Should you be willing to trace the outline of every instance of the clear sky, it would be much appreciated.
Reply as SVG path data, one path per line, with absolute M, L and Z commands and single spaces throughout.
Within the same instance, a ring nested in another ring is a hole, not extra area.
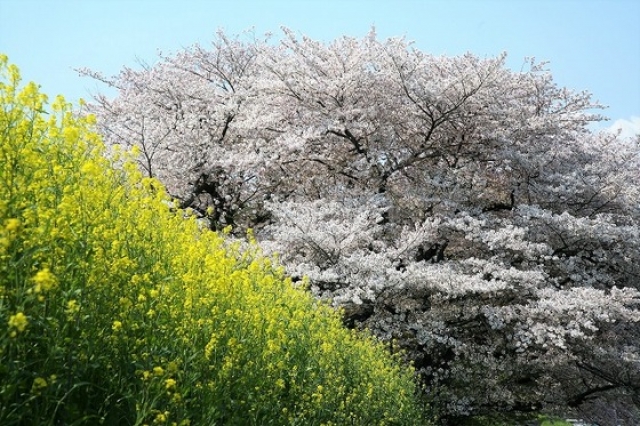
M 171 53 L 196 43 L 207 45 L 217 29 L 222 28 L 230 35 L 252 28 L 259 34 L 270 32 L 277 36 L 282 25 L 316 39 L 329 41 L 342 35 L 363 37 L 374 24 L 379 37 L 406 36 L 424 51 L 436 54 L 458 55 L 469 51 L 481 56 L 495 56 L 506 50 L 510 67 L 519 70 L 526 56 L 550 62 L 549 67 L 559 85 L 593 93 L 595 99 L 610 107 L 604 113 L 619 125 L 634 126 L 640 133 L 640 0 L 284 0 L 0 0 L 0 51 L 21 68 L 24 79 L 36 81 L 48 95 L 62 94 L 73 102 L 105 88 L 87 78 L 80 78 L 74 68 L 87 67 L 108 75 L 116 74 L 122 66 L 136 66 L 138 59 L 151 64 L 156 60 L 158 50 Z

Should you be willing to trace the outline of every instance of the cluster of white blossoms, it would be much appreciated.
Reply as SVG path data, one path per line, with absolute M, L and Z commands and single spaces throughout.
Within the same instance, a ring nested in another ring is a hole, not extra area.
M 285 30 L 279 41 L 249 36 L 230 38 L 220 32 L 209 48 L 195 46 L 140 70 L 126 69 L 113 79 L 86 72 L 121 90 L 116 98 L 98 97 L 91 107 L 108 144 L 139 147 L 141 168 L 148 174 L 160 178 L 181 206 L 196 209 L 214 230 L 230 226 L 238 238 L 250 227 L 266 253 L 275 253 L 294 280 L 306 277 L 314 294 L 344 308 L 346 324 L 364 328 L 404 349 L 419 370 L 431 403 L 444 417 L 501 410 L 580 409 L 605 400 L 639 416 L 639 384 L 640 288 L 640 139 L 589 131 L 588 123 L 602 119 L 588 93 L 557 87 L 545 64 L 528 61 L 518 73 L 505 67 L 505 54 L 494 58 L 434 56 L 418 50 L 403 38 L 380 40 L 373 31 L 362 39 L 344 37 L 327 44 Z

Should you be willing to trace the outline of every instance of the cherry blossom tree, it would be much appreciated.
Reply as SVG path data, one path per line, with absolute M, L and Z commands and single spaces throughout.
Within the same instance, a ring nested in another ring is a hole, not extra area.
M 429 55 L 402 38 L 379 40 L 374 31 L 361 39 L 344 37 L 325 44 L 284 29 L 278 41 L 246 34 L 232 39 L 219 31 L 210 48 L 195 46 L 138 70 L 126 68 L 114 78 L 83 71 L 120 90 L 113 100 L 101 95 L 90 105 L 110 146 L 138 147 L 141 169 L 162 181 L 181 206 L 196 209 L 213 230 L 231 226 L 238 237 L 251 227 L 265 252 L 276 255 L 296 281 L 306 277 L 314 294 L 343 308 L 347 325 L 366 328 L 406 352 L 421 374 L 427 397 L 450 423 L 463 416 L 501 411 L 571 411 L 611 424 L 640 417 L 640 283 L 639 139 L 589 131 L 588 123 L 603 119 L 589 94 L 558 87 L 544 63 L 527 60 L 519 72 L 505 67 L 505 55 L 484 59 L 471 54 L 454 57 Z M 602 414 L 604 404 L 617 414 Z

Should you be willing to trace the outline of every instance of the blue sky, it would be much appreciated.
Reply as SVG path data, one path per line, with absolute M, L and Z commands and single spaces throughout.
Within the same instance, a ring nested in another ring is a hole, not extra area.
M 220 27 L 232 35 L 254 27 L 257 33 L 273 32 L 276 36 L 283 25 L 313 38 L 328 41 L 343 35 L 363 37 L 374 24 L 380 37 L 403 36 L 414 41 L 417 47 L 430 53 L 456 55 L 469 51 L 481 56 L 495 56 L 506 50 L 510 68 L 519 69 L 527 55 L 550 62 L 549 67 L 559 85 L 592 92 L 595 98 L 610 108 L 604 113 L 620 125 L 640 129 L 640 1 L 636 0 L 299 0 L 172 0 L 0 0 L 0 51 L 21 68 L 24 79 L 36 81 L 49 96 L 61 93 L 73 102 L 105 88 L 91 80 L 79 77 L 74 68 L 88 67 L 109 75 L 116 74 L 122 66 L 136 66 L 137 60 L 154 63 L 159 49 L 168 54 L 196 43 L 206 45 Z

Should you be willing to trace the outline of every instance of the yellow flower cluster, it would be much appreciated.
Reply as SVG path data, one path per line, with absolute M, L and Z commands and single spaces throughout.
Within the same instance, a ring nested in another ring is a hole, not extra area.
M 413 373 L 371 338 L 342 328 L 338 313 L 293 285 L 270 259 L 262 257 L 255 244 L 242 251 L 222 235 L 203 230 L 194 217 L 170 211 L 171 204 L 159 183 L 142 177 L 126 152 L 107 158 L 90 115 L 77 114 L 59 97 L 45 113 L 46 99 L 33 83 L 19 89 L 19 72 L 0 54 L 0 322 L 0 366 L 0 387 L 0 424 L 71 424 L 87 418 L 103 424 L 148 424 L 179 425 L 198 424 L 289 425 L 352 424 L 356 425 L 422 424 L 421 411 L 415 406 Z
M 28 324 L 28 320 L 22 311 L 12 315 L 11 315 L 8 322 L 9 328 L 9 333 L 10 337 L 16 337 L 17 333 L 24 332 Z
M 36 273 L 36 274 L 33 278 L 34 286 L 33 291 L 36 293 L 46 292 L 54 288 L 57 284 L 57 280 L 55 276 L 51 272 L 48 268 L 44 268 Z

